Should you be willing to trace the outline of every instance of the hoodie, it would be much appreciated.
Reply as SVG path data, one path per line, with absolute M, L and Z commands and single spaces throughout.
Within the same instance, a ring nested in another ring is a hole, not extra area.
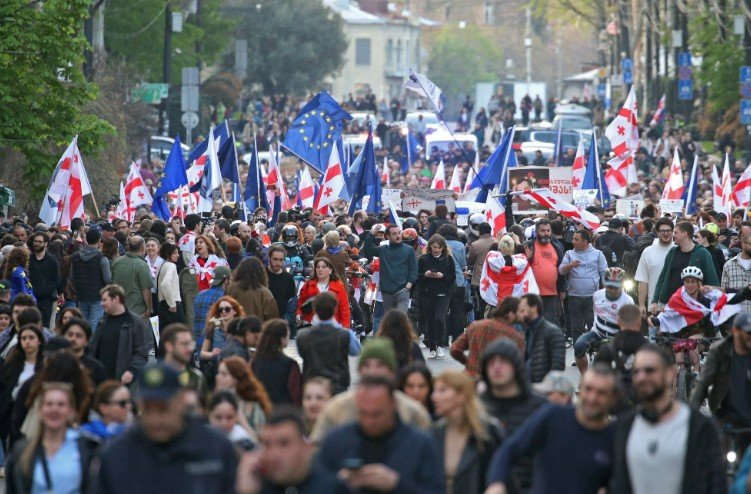
M 600 287 L 600 281 L 608 266 L 604 255 L 601 251 L 596 249 L 590 244 L 586 250 L 582 251 L 578 251 L 574 249 L 566 251 L 559 267 L 559 274 L 564 275 L 563 267 L 568 264 L 576 260 L 582 261 L 579 266 L 570 270 L 567 276 L 565 284 L 568 295 L 579 297 L 591 297 Z

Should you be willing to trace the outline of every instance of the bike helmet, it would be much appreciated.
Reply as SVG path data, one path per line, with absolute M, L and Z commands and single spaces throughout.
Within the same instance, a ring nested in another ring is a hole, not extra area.
M 694 278 L 700 281 L 703 281 L 703 273 L 701 269 L 697 267 L 693 266 L 688 266 L 682 270 L 681 275 L 681 279 L 683 280 L 687 278 Z
M 299 243 L 299 231 L 297 227 L 293 225 L 286 225 L 282 231 L 282 241 L 285 247 L 291 248 L 297 246 Z
M 406 244 L 412 246 L 417 239 L 418 235 L 417 231 L 413 228 L 406 228 L 402 233 L 402 241 Z
M 624 270 L 618 267 L 612 267 L 606 270 L 604 277 L 604 285 L 607 286 L 622 287 L 625 276 Z
M 413 229 L 416 231 L 420 230 L 419 229 L 419 223 L 417 219 L 412 217 L 408 217 L 403 220 L 402 227 L 404 229 Z
M 485 214 L 481 213 L 475 213 L 469 216 L 469 223 L 470 227 L 474 230 L 477 230 L 480 224 L 486 221 L 486 219 Z

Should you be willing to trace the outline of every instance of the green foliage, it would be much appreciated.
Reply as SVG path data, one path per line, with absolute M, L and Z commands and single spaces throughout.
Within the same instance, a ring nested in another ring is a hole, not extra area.
M 125 59 L 137 72 L 144 82 L 161 82 L 163 78 L 163 58 L 166 0 L 108 0 L 105 11 L 105 46 L 109 54 Z M 203 66 L 211 65 L 216 62 L 223 51 L 231 41 L 235 23 L 232 19 L 221 14 L 221 0 L 201 0 L 200 28 L 196 24 L 196 15 L 190 15 L 184 19 L 182 32 L 172 34 L 171 80 L 173 84 L 180 84 L 181 68 L 198 65 L 199 57 Z M 175 11 L 180 10 L 181 2 L 169 0 L 170 7 Z M 196 54 L 196 44 L 199 40 L 201 45 L 201 54 Z
M 720 39 L 716 16 L 710 14 L 694 17 L 691 27 L 691 45 L 693 56 L 702 56 L 702 64 L 696 75 L 700 83 L 707 86 L 707 106 L 710 111 L 724 111 L 739 101 L 739 70 L 743 63 L 743 51 L 739 46 L 738 37 L 730 34 L 724 42 Z M 732 19 L 730 13 L 727 18 Z
M 283 92 L 298 93 L 317 89 L 326 77 L 340 68 L 343 63 L 343 56 L 348 46 L 341 18 L 322 5 L 321 0 L 259 0 L 255 2 L 260 8 L 243 9 L 237 37 L 248 39 L 248 82 L 261 84 L 267 94 Z M 226 67 L 230 70 L 234 63 L 234 55 Z
M 75 134 L 79 134 L 79 147 L 82 153 L 92 153 L 101 146 L 104 134 L 114 133 L 114 128 L 107 122 L 84 110 L 86 104 L 96 99 L 98 92 L 97 86 L 86 81 L 82 70 L 85 51 L 88 47 L 83 31 L 84 22 L 88 15 L 90 0 L 48 0 L 42 3 L 25 0 L 3 0 L 0 4 L 0 104 L 4 110 L 0 114 L 0 145 L 10 146 L 23 154 L 27 162 L 23 171 L 24 181 L 32 187 L 34 196 L 38 197 L 42 195 L 59 156 Z
M 476 83 L 496 81 L 499 77 L 502 58 L 502 52 L 484 32 L 475 27 L 464 29 L 452 26 L 446 26 L 437 32 L 433 41 L 428 62 L 428 74 L 431 80 L 443 90 L 447 97 L 455 97 L 467 94 L 474 94 Z

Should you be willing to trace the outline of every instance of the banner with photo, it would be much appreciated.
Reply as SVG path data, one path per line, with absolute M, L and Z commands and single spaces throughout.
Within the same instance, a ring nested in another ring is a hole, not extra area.
M 562 199 L 568 202 L 573 202 L 573 189 L 571 185 L 572 173 L 571 167 L 558 167 L 528 166 L 508 168 L 508 182 L 510 191 L 522 191 L 527 189 L 548 188 Z M 512 210 L 514 214 L 543 214 L 548 211 L 536 203 L 514 196 L 512 202 Z

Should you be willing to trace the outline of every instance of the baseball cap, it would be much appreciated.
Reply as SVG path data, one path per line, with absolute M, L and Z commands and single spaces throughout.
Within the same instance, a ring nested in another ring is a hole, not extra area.
M 214 276 L 211 285 L 215 287 L 223 283 L 225 279 L 228 279 L 231 275 L 230 269 L 224 266 L 219 266 L 214 269 Z
M 111 223 L 105 221 L 101 221 L 96 224 L 104 231 L 112 232 L 116 231 L 114 227 Z
M 718 213 L 715 218 L 718 220 L 727 220 L 727 215 L 724 213 Z
M 742 312 L 735 316 L 733 323 L 733 327 L 735 327 L 746 333 L 751 333 L 751 312 Z
M 574 386 L 573 384 L 563 371 L 550 371 L 545 377 L 541 383 L 534 384 L 533 388 L 537 391 L 543 394 L 546 394 L 554 392 L 558 392 L 570 395 L 574 394 Z
M 178 371 L 170 366 L 160 362 L 157 362 L 146 365 L 140 375 L 138 380 L 138 384 L 137 398 L 147 400 L 170 400 L 181 388 Z
M 11 285 L 10 281 L 6 279 L 2 279 L 1 281 L 0 279 L 0 292 L 5 292 L 10 290 L 11 289 Z

